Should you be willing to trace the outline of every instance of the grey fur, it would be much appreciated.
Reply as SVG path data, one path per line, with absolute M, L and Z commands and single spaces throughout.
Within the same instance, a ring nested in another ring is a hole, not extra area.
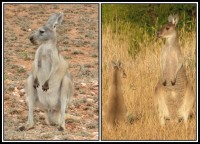
M 46 115 L 46 124 L 54 123 L 59 125 L 58 130 L 65 130 L 65 111 L 69 105 L 71 97 L 73 96 L 73 85 L 72 78 L 69 72 L 69 68 L 68 64 L 64 59 L 59 53 L 57 47 L 57 39 L 56 28 L 61 24 L 63 17 L 63 13 L 57 13 L 52 15 L 51 15 L 47 23 L 30 36 L 30 41 L 34 44 L 40 45 L 36 52 L 35 58 L 32 66 L 32 70 L 27 80 L 26 85 L 26 90 L 28 101 L 29 107 L 28 120 L 27 125 L 24 129 L 29 129 L 33 127 L 34 124 L 33 119 L 33 110 L 35 106 L 39 106 L 45 111 Z

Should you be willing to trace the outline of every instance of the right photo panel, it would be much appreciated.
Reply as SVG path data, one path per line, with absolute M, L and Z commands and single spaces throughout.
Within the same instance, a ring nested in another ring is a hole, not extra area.
M 146 3 L 141 4 L 137 3 L 113 4 L 101 3 L 102 35 L 102 129 L 102 141 L 109 140 L 116 141 L 121 140 L 125 141 L 129 140 L 134 141 L 157 141 L 168 140 L 172 141 L 177 140 L 193 141 L 197 140 L 197 114 L 196 112 L 197 106 L 196 92 L 197 88 L 196 79 L 197 37 L 197 3 L 189 3 L 185 4 L 181 3 L 166 4 Z

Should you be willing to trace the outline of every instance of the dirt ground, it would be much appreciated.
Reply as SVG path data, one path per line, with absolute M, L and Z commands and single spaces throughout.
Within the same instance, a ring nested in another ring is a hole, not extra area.
M 98 103 L 98 25 L 98 4 L 5 4 L 4 7 L 4 128 L 4 140 L 99 140 L 98 131 L 99 114 Z M 28 116 L 28 107 L 26 99 L 26 94 L 24 90 L 25 82 L 31 70 L 31 65 L 34 58 L 37 46 L 31 44 L 28 38 L 33 31 L 45 24 L 51 14 L 62 11 L 64 14 L 62 25 L 57 28 L 58 38 L 58 47 L 61 53 L 70 65 L 70 71 L 73 76 L 75 88 L 75 93 L 71 105 L 69 106 L 68 113 L 73 117 L 66 119 L 65 124 L 66 130 L 63 132 L 58 131 L 56 126 L 47 126 L 45 123 L 44 112 L 39 108 L 34 109 L 34 120 L 35 124 L 34 128 L 27 131 L 17 131 L 18 127 L 26 123 Z

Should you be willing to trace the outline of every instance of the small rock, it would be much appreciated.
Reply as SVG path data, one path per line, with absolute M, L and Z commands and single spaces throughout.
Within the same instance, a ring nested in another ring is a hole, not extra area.
M 29 32 L 33 30 L 29 29 L 28 29 Z
M 74 109 L 75 108 L 74 104 L 71 104 L 70 107 L 72 109 Z
M 98 87 L 99 86 L 98 81 L 93 81 L 92 84 L 93 82 L 93 87 Z
M 94 119 L 97 120 L 100 118 L 96 115 L 94 115 Z
M 10 76 L 13 74 L 8 72 L 7 74 Z
M 39 114 L 41 116 L 45 116 L 44 112 L 40 111 Z
M 25 89 L 21 89 L 19 92 L 19 95 L 22 96 L 25 94 Z
M 94 103 L 94 100 L 90 98 L 87 98 L 87 103 L 91 104 Z
M 76 91 L 77 90 L 81 89 L 79 87 L 75 87 Z
M 8 100 L 10 97 L 8 95 L 4 95 L 4 100 Z
M 91 91 L 91 95 L 95 95 L 95 92 Z
M 19 92 L 18 88 L 16 86 L 14 89 L 15 92 Z
M 11 84 L 8 88 L 9 91 L 14 91 L 14 86 L 12 85 Z
M 22 99 L 18 101 L 21 103 L 24 103 L 24 100 Z
M 61 137 L 59 136 L 54 136 L 53 140 L 61 140 Z
M 20 96 L 18 92 L 13 92 L 13 94 L 14 96 L 19 98 Z
M 83 110 L 88 110 L 89 108 L 90 107 L 87 106 L 83 107 Z
M 82 88 L 83 87 L 86 87 L 88 85 L 85 83 L 81 83 Z
M 98 136 L 98 132 L 94 132 L 93 131 L 92 136 Z

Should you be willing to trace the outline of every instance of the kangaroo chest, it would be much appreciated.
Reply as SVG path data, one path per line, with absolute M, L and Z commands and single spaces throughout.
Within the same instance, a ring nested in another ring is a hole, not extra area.
M 39 70 L 43 72 L 47 75 L 49 72 L 50 74 L 51 66 L 52 68 L 53 58 L 53 51 L 50 49 L 45 50 L 47 49 L 42 49 L 44 50 L 40 50 L 42 51 L 40 55 L 39 54 L 38 62 L 38 66 Z
M 38 59 L 38 71 L 37 75 L 39 83 L 39 87 L 37 89 L 38 98 L 41 105 L 43 107 L 46 109 L 54 107 L 57 107 L 59 104 L 60 103 L 59 98 L 60 83 L 59 82 L 55 82 L 50 78 L 48 82 L 49 88 L 47 91 L 44 91 L 42 88 L 42 87 L 46 81 L 48 79 L 51 72 L 54 68 L 53 67 L 53 61 L 55 52 L 51 49 L 45 48 L 41 49 L 40 48 L 40 52 L 37 59 Z
M 177 74 L 176 81 L 174 85 L 172 85 L 171 81 L 167 81 L 166 86 L 164 86 L 164 88 L 165 92 L 169 93 L 173 91 L 173 92 L 181 94 L 185 93 L 184 92 L 187 81 L 186 73 L 184 67 L 182 66 L 179 70 Z
M 38 70 L 37 75 L 38 79 L 40 83 L 45 83 L 46 79 L 47 80 L 52 69 L 54 56 L 54 52 L 53 49 L 49 48 L 44 47 L 46 48 L 41 47 L 38 52 L 37 56 L 36 60 L 37 58 L 37 61 L 36 66 Z
M 171 78 L 174 74 L 175 73 L 179 63 L 179 60 L 178 55 L 176 49 L 175 50 L 172 46 L 170 47 L 165 47 L 162 53 L 161 57 L 163 70 L 166 78 Z

